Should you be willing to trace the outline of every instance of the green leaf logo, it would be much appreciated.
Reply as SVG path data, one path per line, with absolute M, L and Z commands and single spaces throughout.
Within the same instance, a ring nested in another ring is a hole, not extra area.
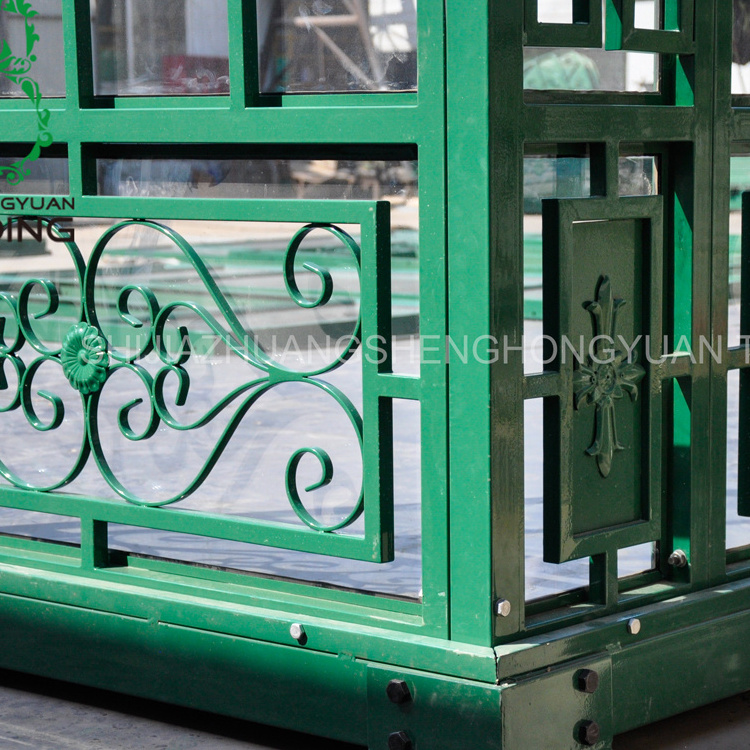
M 0 167 L 0 176 L 4 176 L 8 184 L 16 186 L 21 183 L 30 173 L 29 163 L 39 158 L 43 147 L 49 146 L 53 141 L 49 128 L 50 111 L 43 108 L 43 100 L 39 85 L 30 75 L 33 65 L 37 58 L 33 51 L 40 38 L 31 19 L 39 14 L 32 7 L 30 0 L 0 0 L 0 12 L 6 12 L 22 16 L 25 21 L 25 30 L 26 48 L 24 57 L 15 55 L 7 41 L 3 39 L 0 48 L 0 75 L 19 85 L 24 93 L 32 102 L 35 108 L 37 127 L 36 140 L 30 151 L 25 157 L 9 166 Z

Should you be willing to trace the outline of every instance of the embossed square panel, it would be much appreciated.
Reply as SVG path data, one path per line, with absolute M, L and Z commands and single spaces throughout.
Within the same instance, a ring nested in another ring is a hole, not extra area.
M 657 28 L 640 28 L 636 18 L 636 0 L 607 0 L 605 15 L 605 48 L 609 50 L 625 50 L 673 54 L 692 54 L 694 50 L 694 0 L 664 0 L 663 8 Z
M 663 221 L 661 197 L 615 199 L 545 200 L 543 210 L 544 258 L 544 310 L 547 369 L 559 373 L 559 396 L 545 401 L 544 556 L 548 562 L 561 562 L 654 540 L 659 534 L 661 459 L 661 382 L 653 363 L 661 356 L 662 336 L 661 310 Z

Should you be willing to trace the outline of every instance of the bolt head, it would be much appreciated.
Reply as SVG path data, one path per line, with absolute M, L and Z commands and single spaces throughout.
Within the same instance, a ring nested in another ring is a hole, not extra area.
M 399 731 L 388 736 L 388 746 L 389 750 L 412 750 L 413 744 L 407 733 L 403 731 Z
M 587 720 L 582 722 L 579 728 L 579 742 L 585 746 L 595 746 L 599 741 L 601 733 L 600 727 L 596 721 Z
M 290 627 L 290 634 L 292 638 L 299 642 L 302 642 L 306 640 L 306 635 L 304 627 L 298 623 L 293 623 Z
M 579 671 L 577 678 L 577 686 L 579 691 L 589 694 L 593 694 L 599 688 L 599 676 L 596 671 L 588 669 L 583 669 Z
M 628 621 L 627 626 L 628 632 L 632 635 L 638 635 L 641 630 L 641 621 L 637 618 L 632 618 Z
M 510 601 L 503 599 L 496 601 L 496 615 L 503 617 L 508 617 L 512 610 L 512 606 Z
M 668 565 L 678 568 L 682 568 L 688 566 L 688 561 L 687 554 L 682 549 L 677 549 L 669 556 L 668 561 Z
M 397 679 L 393 679 L 387 684 L 386 692 L 388 697 L 391 702 L 398 705 L 402 705 L 411 701 L 412 697 L 408 685 L 404 680 Z

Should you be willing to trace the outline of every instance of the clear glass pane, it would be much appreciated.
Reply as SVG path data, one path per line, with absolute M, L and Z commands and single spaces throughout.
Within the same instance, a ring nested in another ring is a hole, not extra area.
M 525 494 L 525 599 L 529 601 L 589 586 L 589 558 L 576 560 L 561 564 L 543 562 L 543 485 L 544 457 L 542 448 L 544 431 L 543 420 L 543 399 L 526 400 L 524 411 L 525 450 L 524 459 Z
M 655 156 L 629 156 L 619 158 L 619 196 L 647 196 L 659 194 L 658 173 L 658 162 Z
M 39 38 L 34 44 L 31 56 L 27 57 L 27 33 L 26 22 L 21 15 L 4 10 L 0 12 L 0 59 L 10 54 L 15 58 L 28 59 L 30 66 L 25 76 L 37 82 L 44 97 L 65 97 L 65 79 L 63 49 L 62 0 L 34 0 L 33 7 L 37 14 L 34 18 L 34 29 Z M 15 77 L 15 80 L 0 74 L 0 96 L 26 97 L 20 86 L 22 77 Z M 7 42 L 7 48 L 2 44 Z
M 110 547 L 146 556 L 256 573 L 271 577 L 314 582 L 344 588 L 418 600 L 422 593 L 421 473 L 420 408 L 417 402 L 394 401 L 394 492 L 395 556 L 392 562 L 384 564 L 369 563 L 209 538 L 110 524 Z M 283 446 L 272 446 L 265 458 L 272 457 L 274 452 L 284 453 Z
M 734 14 L 733 37 L 732 94 L 750 94 L 750 5 L 744 0 L 734 0 Z
M 655 565 L 655 544 L 652 542 L 618 550 L 618 577 L 622 578 L 653 570 Z
M 658 0 L 637 0 L 635 3 L 635 19 L 634 26 L 639 29 L 656 30 L 660 28 L 660 10 L 661 2 Z
M 537 0 L 537 18 L 540 23 L 550 23 L 573 24 L 573 4 L 572 0 Z
M 98 323 L 109 343 L 109 356 L 135 360 L 141 369 L 122 368 L 112 373 L 98 394 L 97 441 L 113 475 L 130 494 L 148 502 L 163 502 L 184 491 L 227 434 L 229 438 L 206 483 L 171 507 L 233 519 L 259 520 L 298 527 L 301 523 L 289 500 L 286 483 L 288 462 L 297 447 L 315 446 L 325 450 L 335 470 L 331 482 L 317 487 L 321 467 L 308 455 L 299 464 L 296 482 L 307 511 L 320 522 L 332 525 L 346 518 L 356 504 L 363 479 L 363 458 L 354 420 L 328 390 L 314 386 L 311 379 L 292 377 L 260 393 L 243 413 L 243 399 L 280 366 L 301 373 L 316 372 L 315 381 L 344 394 L 359 415 L 363 414 L 363 367 L 377 360 L 376 344 L 362 342 L 348 361 L 336 364 L 354 336 L 360 313 L 361 282 L 354 254 L 341 238 L 319 227 L 308 234 L 300 246 L 293 268 L 298 291 L 309 302 L 320 298 L 322 278 L 314 269 L 330 274 L 331 296 L 313 309 L 296 303 L 287 286 L 285 273 L 288 244 L 302 224 L 258 222 L 164 221 L 199 254 L 220 294 L 209 285 L 174 241 L 148 225 L 132 225 L 113 236 L 99 261 L 94 294 Z M 158 532 L 142 532 L 128 549 L 152 555 L 320 581 L 417 598 L 421 586 L 420 459 L 420 411 L 417 402 L 394 402 L 394 479 L 397 561 L 391 565 L 353 564 L 324 556 L 302 555 Z M 119 499 L 91 459 L 73 480 L 86 427 L 81 398 L 53 359 L 43 361 L 29 382 L 37 419 L 46 426 L 57 422 L 55 399 L 65 408 L 53 430 L 37 431 L 17 401 L 22 373 L 39 360 L 39 354 L 23 341 L 16 355 L 6 359 L 0 390 L 0 442 L 5 466 L 22 482 L 49 490 L 70 478 L 66 493 Z M 42 233 L 42 239 L 0 244 L 0 296 L 3 340 L 10 348 L 20 335 L 11 300 L 30 277 L 46 279 L 59 292 L 59 307 L 48 316 L 49 297 L 40 282 L 32 288 L 26 313 L 40 342 L 55 350 L 81 318 L 81 287 L 67 246 Z M 158 389 L 170 414 L 149 434 L 151 392 L 146 387 L 164 367 L 164 360 L 148 349 L 155 309 L 175 305 L 157 341 L 176 354 L 184 326 L 191 353 L 180 369 L 187 375 L 181 399 L 175 368 Z M 111 220 L 77 219 L 65 225 L 85 258 L 112 224 Z M 410 356 L 418 324 L 416 298 L 408 312 L 414 329 L 393 344 Z M 362 517 L 346 527 L 347 534 L 360 538 L 364 531 Z M 338 225 L 358 242 L 360 225 Z M 226 333 L 229 327 L 247 357 L 240 356 Z M 234 324 L 222 311 L 229 307 L 237 318 Z M 123 430 L 123 406 L 127 412 L 127 429 Z M 401 272 L 416 274 L 416 265 Z
M 402 228 L 416 231 L 418 183 L 417 161 L 361 161 L 326 159 L 159 159 L 114 158 L 97 160 L 99 195 L 164 197 L 273 199 L 330 199 L 389 200 L 403 208 Z M 405 233 L 398 238 L 402 244 L 415 246 L 415 239 Z M 407 222 L 406 213 L 413 217 Z
M 34 161 L 27 162 L 26 167 L 30 172 L 23 181 L 15 185 L 7 179 L 14 174 L 8 169 L 23 159 L 31 149 L 33 145 L 29 144 L 25 148 L 16 150 L 11 154 L 4 151 L 0 154 L 0 194 L 33 195 L 46 195 L 65 196 L 69 194 L 69 182 L 68 159 L 63 156 L 44 156 Z
M 227 0 L 91 0 L 91 9 L 95 91 L 96 95 L 181 95 L 226 94 L 229 88 Z
M 742 194 L 750 189 L 750 156 L 732 156 L 730 164 L 730 204 L 729 227 L 729 266 L 728 289 L 729 295 L 727 343 L 731 347 L 741 346 L 740 331 L 741 273 L 741 264 L 742 256 L 741 252 L 743 227 L 742 212 Z M 749 226 L 746 231 L 750 230 Z
M 527 375 L 544 370 L 543 329 L 542 321 L 543 309 L 542 227 L 542 200 L 549 198 L 577 198 L 590 197 L 590 157 L 526 156 L 524 160 L 524 347 L 524 369 Z
M 417 2 L 411 0 L 258 0 L 258 31 L 260 55 L 260 88 L 263 93 L 281 92 L 288 93 L 374 91 L 408 91 L 417 89 Z
M 600 50 L 596 49 L 554 49 L 527 46 L 524 50 L 524 88 L 531 90 L 602 91 L 621 92 L 658 91 L 659 54 Z
M 750 518 L 739 516 L 738 511 L 738 471 L 739 451 L 738 447 L 739 431 L 739 407 L 740 375 L 739 370 L 730 370 L 727 374 L 728 382 L 727 405 L 727 457 L 726 472 L 727 494 L 726 523 L 726 546 L 729 550 L 750 545 Z
M 42 541 L 49 541 L 72 545 L 80 545 L 80 522 L 78 518 L 7 508 L 0 508 L 0 536 L 5 535 L 32 539 Z
M 391 202 L 392 292 L 392 309 L 394 341 L 393 364 L 395 372 L 418 374 L 420 369 L 419 324 L 419 195 L 418 162 L 393 160 L 213 159 L 122 159 L 97 159 L 99 195 L 210 198 L 283 199 L 332 199 L 387 200 Z

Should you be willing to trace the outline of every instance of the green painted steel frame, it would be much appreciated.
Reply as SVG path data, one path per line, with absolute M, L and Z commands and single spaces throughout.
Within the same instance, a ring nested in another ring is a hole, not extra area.
M 0 617 L 6 642 L 0 664 L 319 733 L 380 748 L 391 731 L 408 731 L 423 748 L 544 746 L 575 749 L 580 721 L 596 718 L 602 730 L 601 748 L 608 747 L 613 734 L 750 687 L 750 665 L 743 645 L 750 633 L 750 552 L 727 554 L 725 542 L 727 371 L 744 368 L 744 350 L 723 351 L 722 361 L 693 361 L 682 352 L 653 366 L 649 383 L 662 391 L 661 488 L 651 500 L 654 520 L 645 536 L 617 539 L 607 552 L 593 551 L 589 588 L 541 602 L 525 603 L 524 538 L 524 400 L 559 397 L 556 372 L 525 377 L 520 349 L 523 326 L 523 153 L 548 153 L 560 144 L 587 146 L 592 160 L 592 203 L 627 204 L 618 198 L 618 157 L 623 153 L 659 154 L 664 215 L 664 285 L 651 313 L 662 318 L 670 349 L 681 341 L 727 341 L 729 156 L 750 144 L 750 113 L 730 92 L 732 8 L 721 0 L 682 1 L 682 21 L 693 5 L 695 38 L 687 27 L 632 36 L 633 45 L 663 54 L 659 94 L 546 92 L 523 95 L 523 44 L 581 44 L 564 36 L 578 29 L 546 29 L 537 23 L 535 2 L 420 3 L 419 93 L 394 95 L 260 96 L 258 91 L 253 0 L 230 0 L 230 56 L 231 95 L 224 98 L 96 99 L 93 94 L 88 0 L 63 0 L 68 98 L 51 103 L 54 138 L 68 147 L 71 189 L 79 215 L 224 219 L 262 217 L 270 203 L 97 197 L 92 150 L 120 144 L 252 144 L 282 155 L 284 145 L 416 145 L 420 170 L 420 289 L 422 334 L 483 343 L 477 357 L 423 366 L 418 379 L 380 374 L 390 397 L 421 401 L 424 597 L 419 603 L 145 559 L 106 557 L 106 508 L 76 500 L 83 527 L 81 549 L 5 537 L 0 546 Z M 659 568 L 628 582 L 618 579 L 616 547 L 656 536 L 659 540 Z M 16 141 L 29 125 L 29 104 L 3 100 L 0 115 Z M 581 668 L 600 670 L 604 692 L 587 701 L 571 687 Z M 406 680 L 416 697 L 412 708 L 387 703 L 383 688 L 392 677 Z M 5 491 L 1 502 L 42 511 L 54 509 L 22 492 Z M 689 566 L 672 569 L 666 558 L 675 548 L 687 551 Z M 308 641 L 299 644 L 288 634 L 291 622 L 303 622 Z M 493 345 L 506 337 L 508 356 L 493 357 Z M 426 705 L 452 712 L 449 727 Z M 705 679 L 718 663 L 724 679 Z M 533 735 L 524 734 L 524 721 L 535 723 Z M 637 616 L 641 632 L 626 624 Z
M 420 173 L 420 191 L 444 197 L 444 64 L 443 20 L 439 2 L 420 13 L 419 69 L 424 78 L 418 94 L 388 95 L 381 94 L 262 96 L 257 93 L 257 44 L 254 32 L 254 1 L 228 0 L 230 17 L 243 23 L 230 23 L 229 34 L 231 95 L 223 97 L 94 98 L 88 0 L 63 0 L 67 98 L 48 100 L 56 143 L 67 144 L 71 193 L 79 216 L 179 219 L 255 220 L 272 215 L 279 221 L 304 222 L 304 213 L 333 218 L 331 201 L 251 201 L 98 197 L 95 155 L 121 144 L 199 144 L 203 147 L 248 144 L 283 158 L 286 143 L 309 144 L 309 148 L 365 148 L 369 144 L 416 147 L 419 159 L 429 165 Z M 421 601 L 406 601 L 258 578 L 258 589 L 274 599 L 296 592 L 306 593 L 318 611 L 346 618 L 352 603 L 363 620 L 382 621 L 383 613 L 391 613 L 393 626 L 442 636 L 448 633 L 447 590 L 447 451 L 446 384 L 443 357 L 439 354 L 421 365 L 420 377 L 402 376 L 379 368 L 371 395 L 386 409 L 393 398 L 420 402 L 423 470 L 423 593 Z M 437 341 L 445 335 L 445 221 L 442 197 L 421 207 L 420 327 L 423 334 Z M 82 520 L 82 569 L 93 569 L 101 562 L 108 520 L 138 525 L 153 525 L 138 509 L 72 502 Z M 242 530 L 220 519 L 202 518 L 201 525 L 175 516 L 166 517 L 166 526 L 180 532 L 236 537 Z M 14 141 L 22 140 L 28 125 L 28 105 L 13 99 L 2 101 L 2 117 Z M 56 510 L 53 499 L 5 492 L 2 502 L 49 512 Z M 153 561 L 153 567 L 229 581 L 246 581 L 248 577 Z M 358 224 L 367 212 L 365 203 L 339 202 L 339 222 L 350 220 Z M 372 549 L 355 554 L 372 558 Z

